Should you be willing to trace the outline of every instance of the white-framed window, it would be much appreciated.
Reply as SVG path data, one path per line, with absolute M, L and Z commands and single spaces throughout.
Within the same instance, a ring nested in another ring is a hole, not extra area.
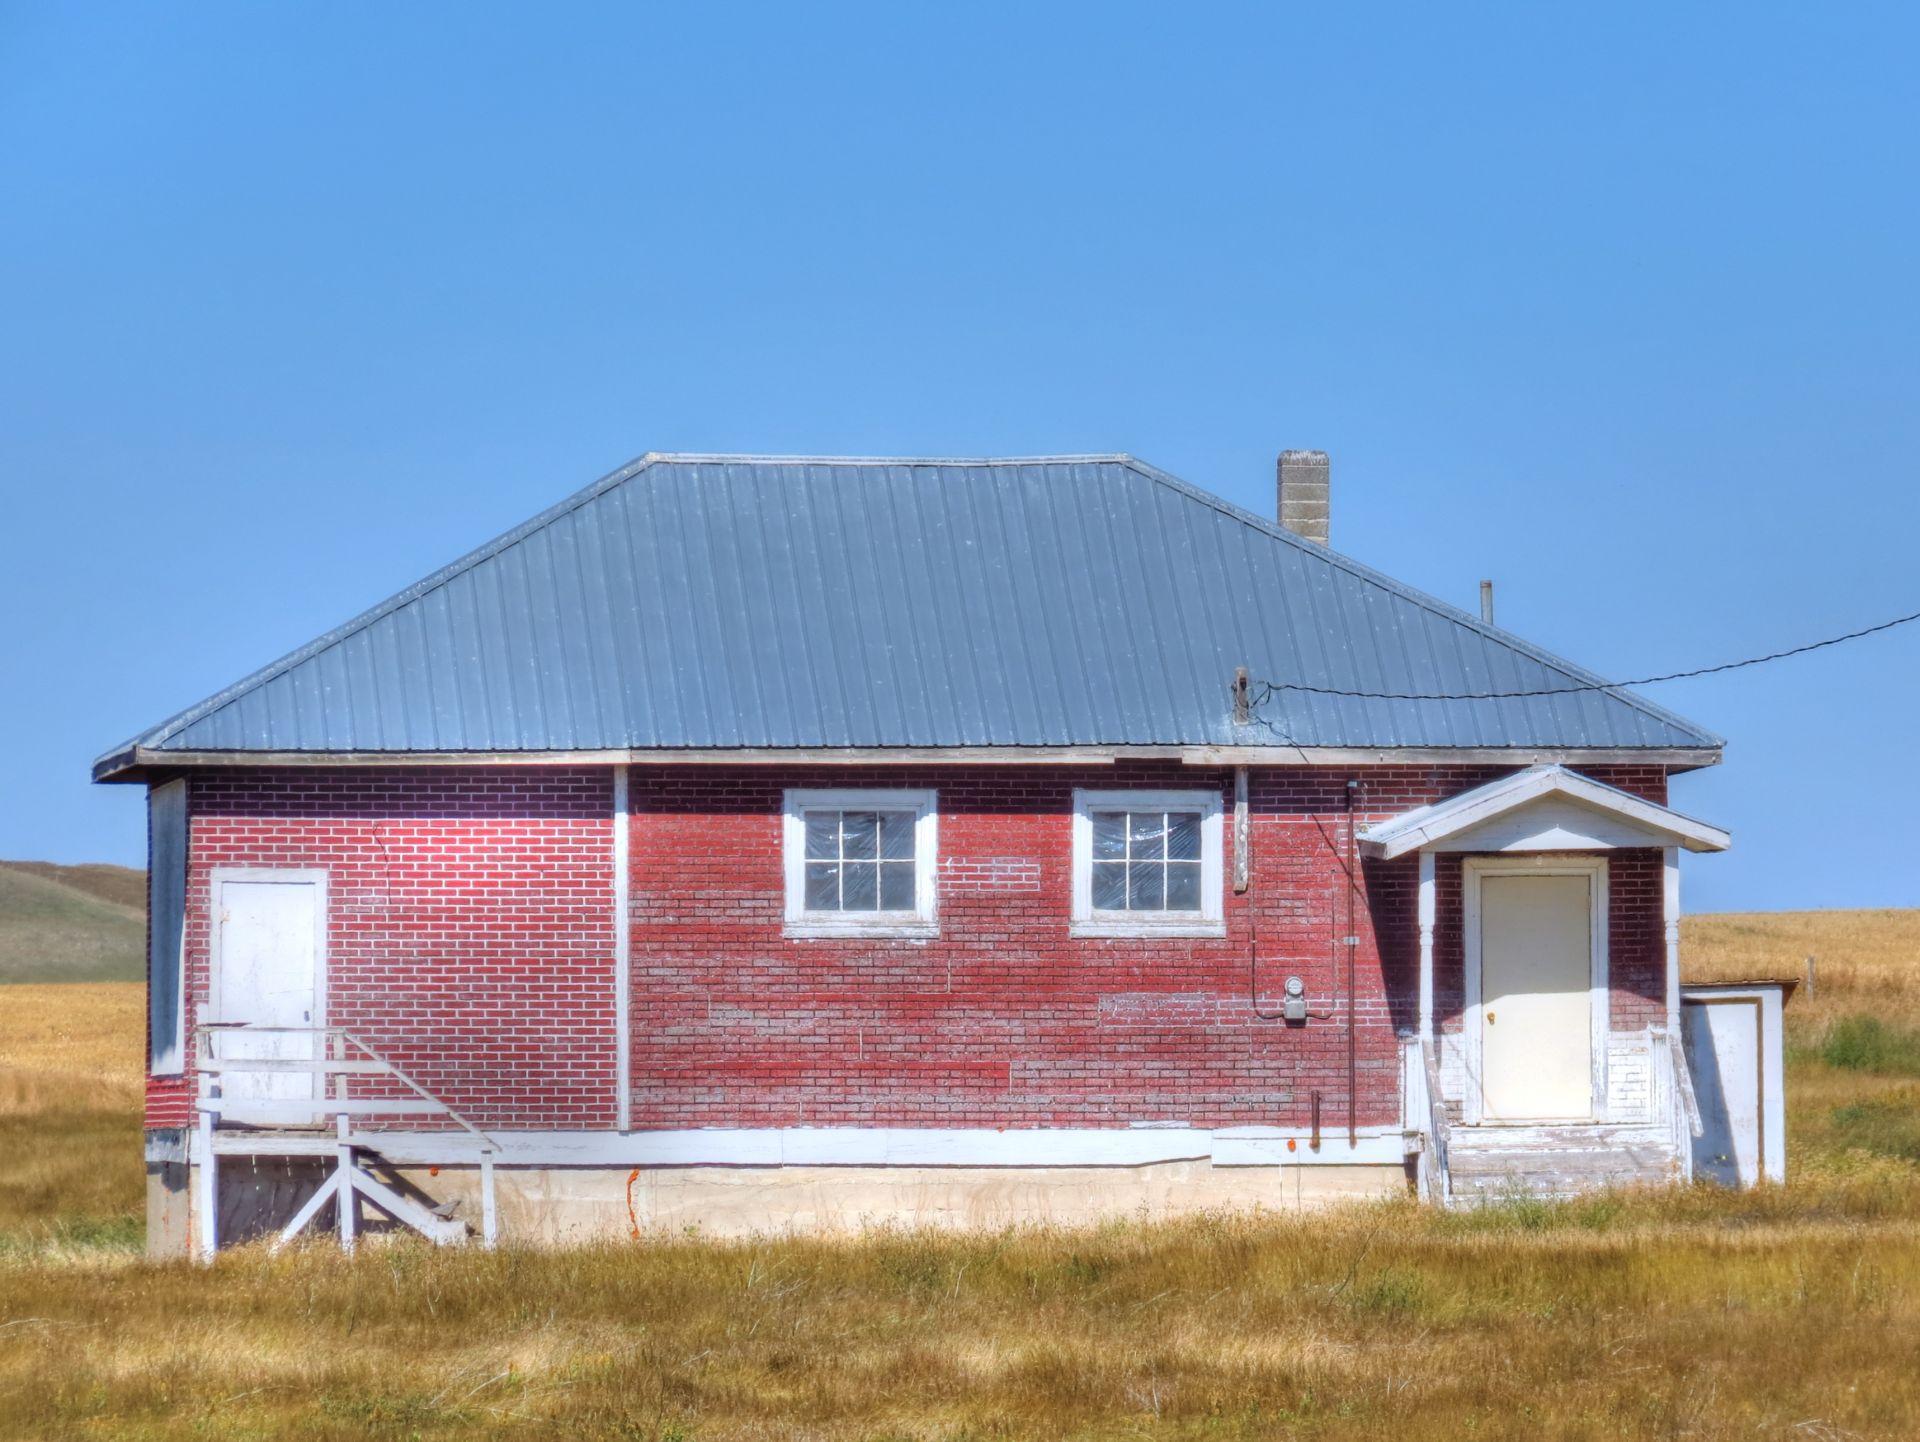
M 1072 934 L 1080 936 L 1223 935 L 1222 805 L 1219 791 L 1075 791 L 1074 796 Z
M 937 800 L 933 790 L 833 790 L 787 790 L 784 808 L 785 920 L 789 936 L 934 936 L 937 932 L 935 869 L 937 850 Z

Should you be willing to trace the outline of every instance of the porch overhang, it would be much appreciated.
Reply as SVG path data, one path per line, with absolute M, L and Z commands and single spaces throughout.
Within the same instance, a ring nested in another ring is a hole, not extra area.
M 1419 807 L 1362 830 L 1359 838 L 1364 855 L 1386 861 L 1414 852 L 1457 851 L 1492 852 L 1584 851 L 1637 847 L 1713 852 L 1726 850 L 1731 840 L 1726 831 L 1555 764 L 1533 766 L 1438 803 Z

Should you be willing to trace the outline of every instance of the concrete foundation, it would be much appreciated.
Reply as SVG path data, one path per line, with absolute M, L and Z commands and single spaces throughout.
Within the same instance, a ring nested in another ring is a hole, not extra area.
M 1401 1166 L 1218 1167 L 1200 1160 L 1129 1167 L 699 1167 L 632 1169 L 502 1169 L 495 1175 L 501 1238 L 506 1242 L 560 1244 L 669 1232 L 726 1238 L 757 1234 L 847 1232 L 873 1227 L 997 1228 L 1024 1223 L 1083 1225 L 1115 1217 L 1160 1218 L 1213 1209 L 1289 1211 L 1340 1201 L 1403 1194 L 1409 1185 Z M 460 1197 L 458 1216 L 477 1225 L 480 1206 L 478 1173 L 448 1168 L 437 1174 L 411 1168 L 400 1174 L 419 1191 L 440 1199 Z
M 1206 1161 L 1180 1161 L 1128 1167 L 853 1167 L 501 1168 L 495 1173 L 500 1240 L 511 1245 L 564 1245 L 671 1233 L 728 1238 L 795 1233 L 847 1233 L 882 1227 L 989 1229 L 1029 1223 L 1077 1226 L 1119 1217 L 1155 1220 L 1209 1210 L 1292 1212 L 1337 1202 L 1403 1194 L 1410 1188 L 1406 1169 L 1390 1165 L 1216 1166 Z M 317 1159 L 229 1158 L 221 1166 L 221 1246 L 235 1245 L 277 1231 L 310 1195 L 329 1165 Z M 188 1167 L 169 1163 L 164 1177 L 149 1168 L 149 1253 L 158 1257 L 188 1255 Z M 430 1205 L 458 1199 L 457 1217 L 478 1231 L 481 1214 L 480 1179 L 474 1168 L 388 1168 L 374 1165 L 375 1174 Z M 394 1230 L 371 1204 L 363 1204 L 363 1236 Z M 314 1231 L 323 1234 L 334 1226 L 331 1204 L 317 1217 Z

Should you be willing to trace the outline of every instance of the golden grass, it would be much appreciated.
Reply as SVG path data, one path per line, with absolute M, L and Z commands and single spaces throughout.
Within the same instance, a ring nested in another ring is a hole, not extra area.
M 130 1221 L 144 1210 L 140 1126 L 145 1019 L 142 985 L 115 982 L 0 986 L 0 1235 L 80 1229 L 91 1236 L 106 1227 L 128 1233 Z
M 1905 1438 L 1920 1428 L 1920 1166 L 1864 1147 L 1833 1115 L 1866 1103 L 1920 1119 L 1920 1082 L 1829 1067 L 1806 1049 L 1837 1018 L 1868 1009 L 1904 1026 L 1920 1023 L 1920 996 L 1900 973 L 1915 913 L 1690 918 L 1688 975 L 1750 975 L 1820 954 L 1820 995 L 1789 1008 L 1794 1179 L 1785 1187 L 1735 1195 L 1704 1188 L 1440 1214 L 1403 1204 L 1352 1207 L 1304 1218 L 1222 1216 L 1081 1230 L 721 1243 L 675 1238 L 561 1252 L 439 1252 L 406 1243 L 369 1247 L 349 1263 L 324 1243 L 277 1258 L 246 1249 L 206 1270 L 46 1235 L 0 1248 L 0 1437 L 451 1438 L 480 1433 L 627 1439 L 1304 1438 Z M 9 1077 L 0 1124 L 33 1124 L 33 1103 L 89 1084 L 130 1129 L 120 1148 L 137 1180 L 138 987 L 0 988 L 0 1074 Z M 92 1197 L 76 1175 L 66 1214 L 111 1217 L 129 1194 Z M 38 1151 L 106 1157 L 54 1121 L 39 1132 Z
M 743 1439 L 1468 1436 L 1494 1438 L 1909 1436 L 1920 1423 L 1920 1221 L 1886 1188 L 1812 1218 L 1774 1196 L 1614 1199 L 1471 1216 L 1426 1214 L 1409 1204 L 1351 1208 L 1304 1220 L 1225 1217 L 1079 1231 L 722 1244 L 673 1240 L 554 1253 L 438 1253 L 414 1244 L 367 1250 L 350 1264 L 322 1245 L 280 1258 L 234 1253 L 210 1270 L 139 1263 L 1 1261 L 0 1414 L 18 1436 L 444 1438 L 499 1429 L 539 1436 Z
M 1920 1026 L 1920 909 L 1709 914 L 1684 918 L 1682 928 L 1683 975 L 1687 982 L 1774 976 L 1803 980 L 1786 1013 L 1795 1032 L 1808 1036 L 1839 1015 L 1869 1013 Z M 1807 957 L 1816 956 L 1816 983 L 1810 996 L 1804 984 Z

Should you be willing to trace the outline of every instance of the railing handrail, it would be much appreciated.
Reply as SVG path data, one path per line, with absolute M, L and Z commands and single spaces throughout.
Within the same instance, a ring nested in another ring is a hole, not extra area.
M 1424 1038 L 1406 1037 L 1403 1052 L 1403 1124 L 1424 1139 L 1419 1165 L 1422 1198 L 1446 1202 L 1450 1194 L 1450 1171 L 1449 1164 L 1450 1132 L 1432 1043 Z
M 1689 1135 L 1699 1139 L 1704 1133 L 1704 1124 L 1691 1078 L 1690 1068 L 1685 1057 L 1683 1039 L 1674 1031 L 1667 1028 L 1660 1028 L 1665 1035 L 1670 1062 L 1675 1082 L 1675 1091 Z
M 490 1149 L 498 1145 L 456 1109 L 435 1096 L 394 1063 L 342 1026 L 293 1026 L 211 1021 L 196 1024 L 197 1057 L 202 1093 L 196 1108 L 210 1110 L 198 1104 L 212 1099 L 205 1094 L 211 1073 L 248 1072 L 247 1061 L 280 1061 L 284 1058 L 214 1058 L 211 1045 L 214 1035 L 303 1035 L 341 1040 L 359 1050 L 369 1060 L 380 1063 L 383 1072 L 414 1092 L 417 1097 L 442 1109 L 444 1115 Z M 341 1095 L 313 1097 L 312 1112 L 317 1117 L 334 1117 L 344 1128 L 347 1117 L 359 1111 L 330 1104 L 347 1102 L 347 1076 L 360 1073 L 336 1073 Z M 346 1058 L 313 1058 L 317 1076 L 329 1061 L 342 1061 Z M 258 1075 L 275 1075 L 275 1068 L 260 1068 Z M 359 1098 L 363 1101 L 377 1101 L 381 1098 Z
M 1430 1038 L 1422 1037 L 1419 1042 L 1421 1063 L 1425 1077 L 1429 1112 L 1429 1127 L 1435 1143 L 1436 1162 L 1443 1201 L 1450 1192 L 1450 1124 L 1446 1114 L 1435 1046 Z

